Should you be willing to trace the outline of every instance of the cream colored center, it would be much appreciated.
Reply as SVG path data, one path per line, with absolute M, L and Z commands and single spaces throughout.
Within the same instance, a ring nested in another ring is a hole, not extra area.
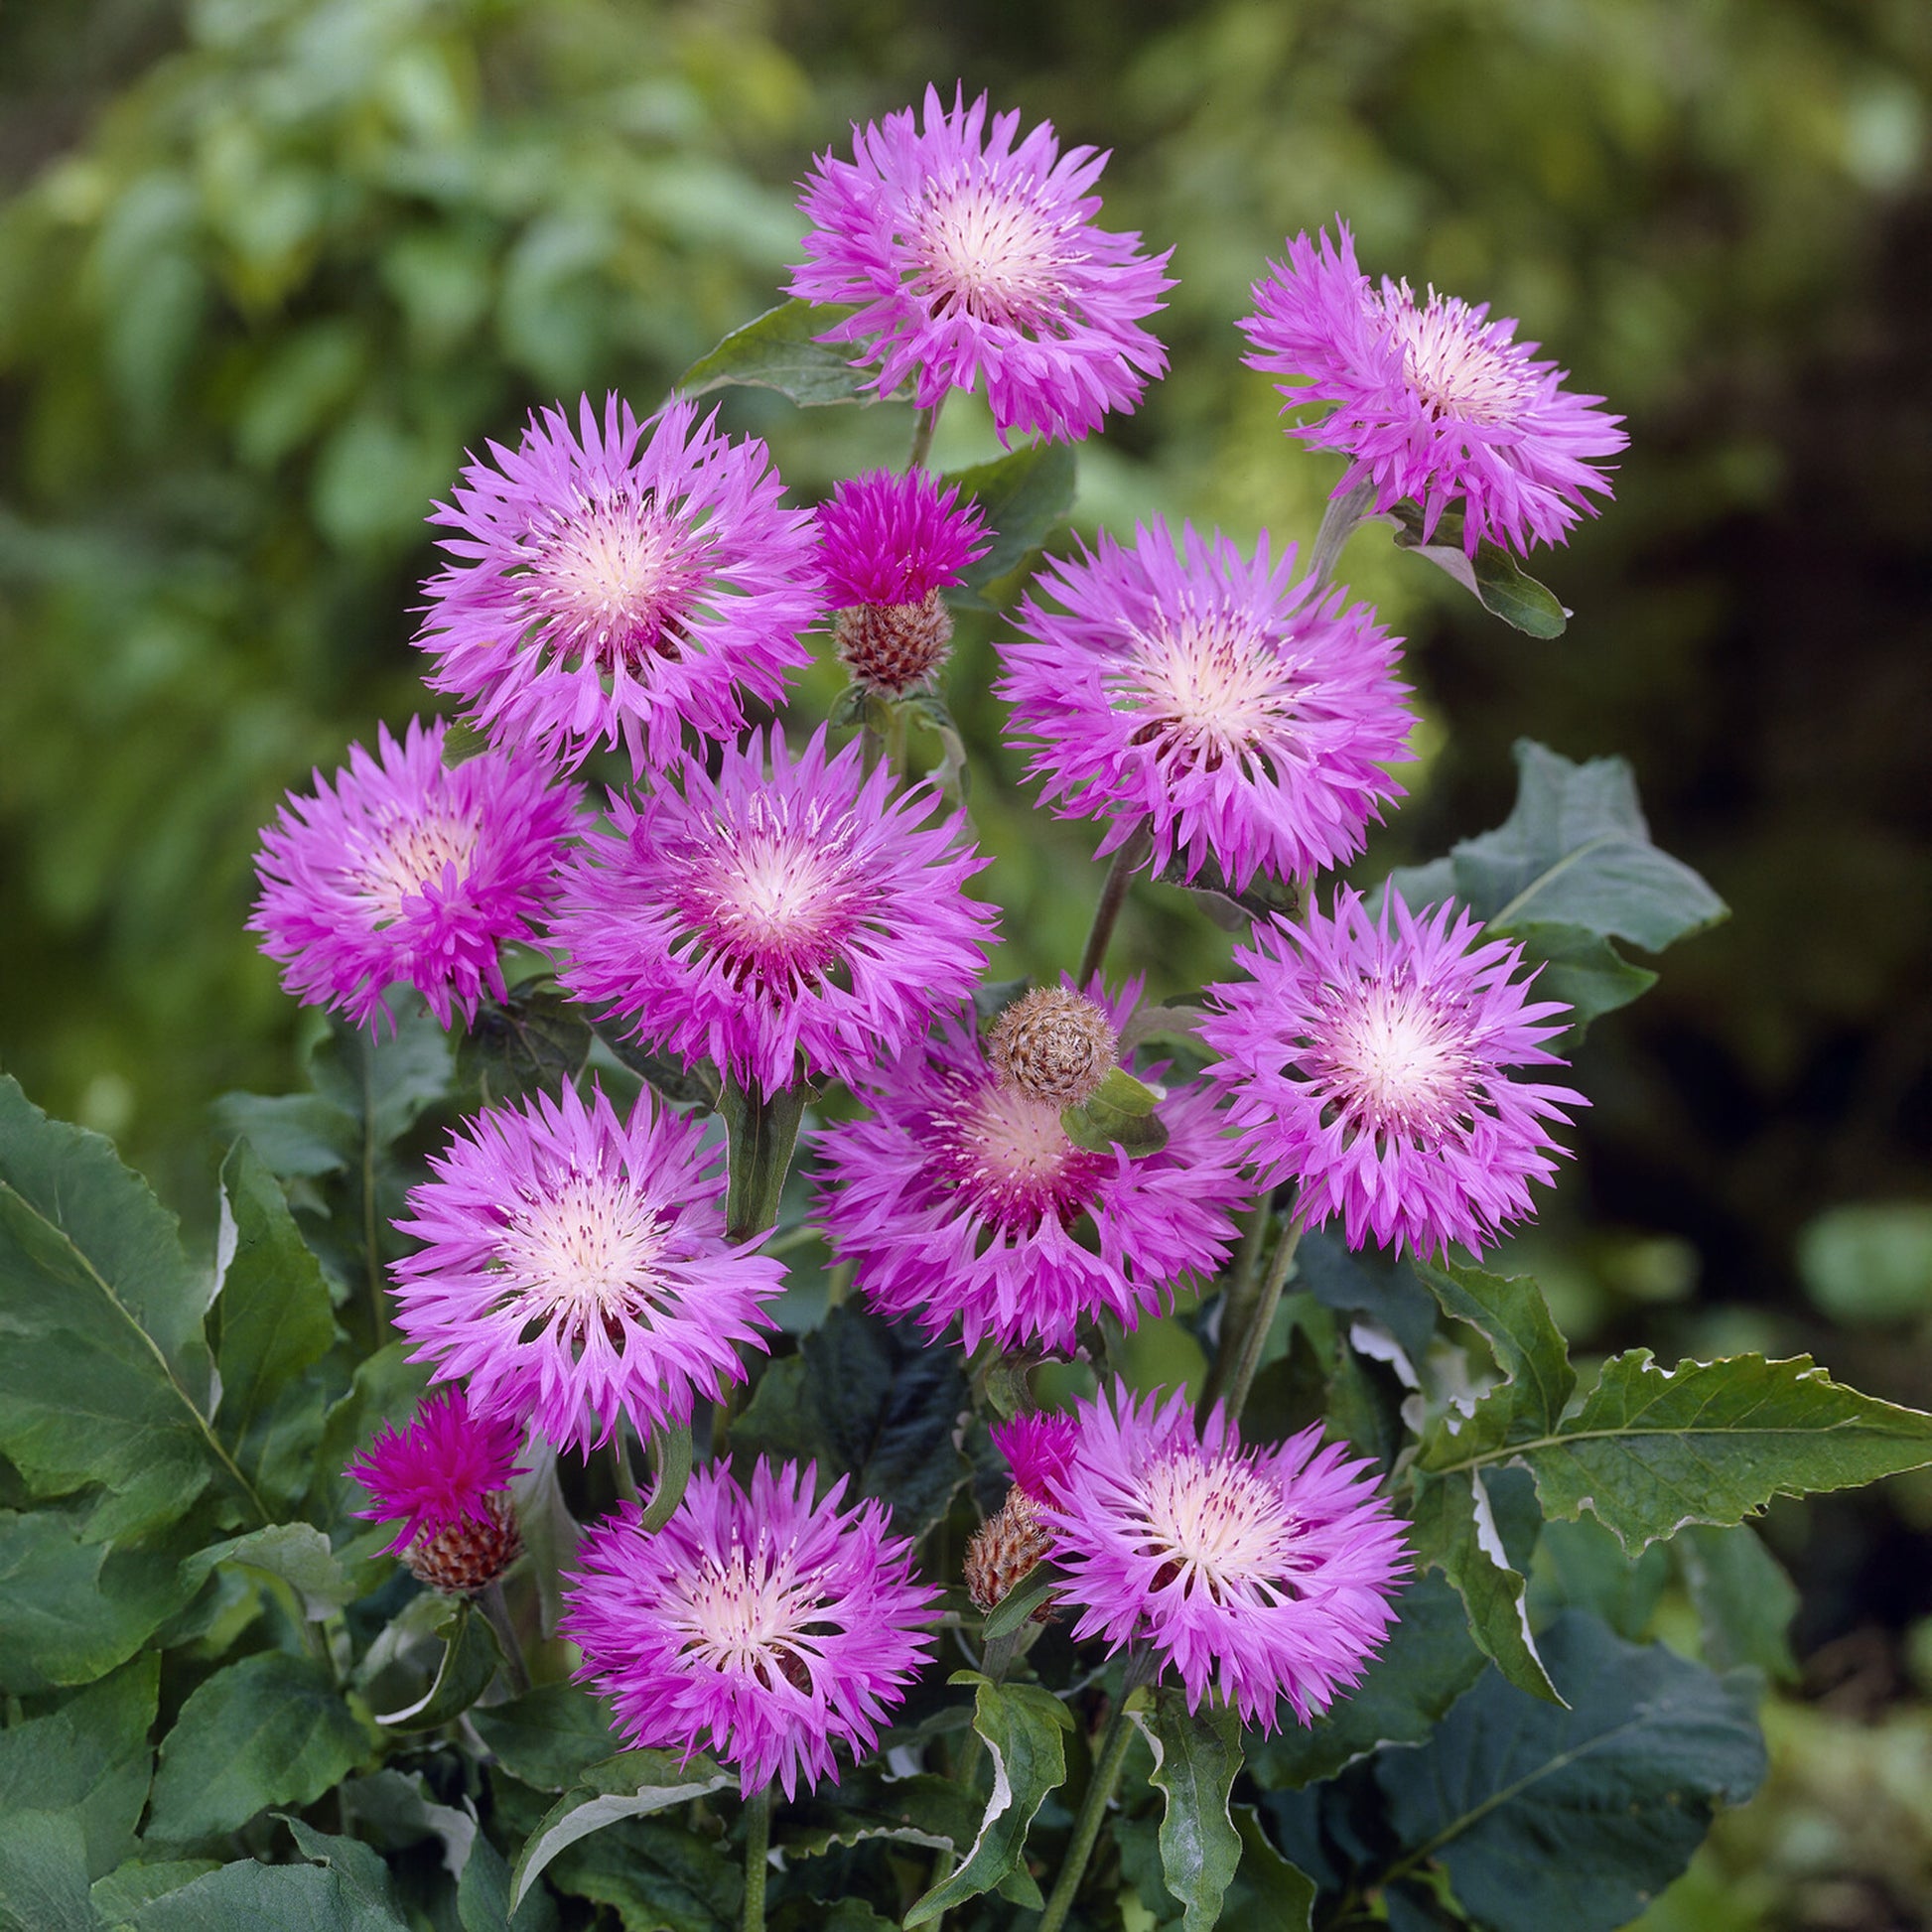
M 1184 1592 L 1201 1586 L 1219 1599 L 1231 1585 L 1274 1582 L 1283 1569 L 1283 1539 L 1288 1526 L 1279 1489 L 1239 1461 L 1180 1452 L 1155 1464 L 1144 1479 L 1143 1499 L 1146 1527 L 1145 1552 L 1177 1566 Z
M 1351 1010 L 1334 1014 L 1329 1058 L 1330 1078 L 1364 1124 L 1377 1128 L 1414 1126 L 1434 1121 L 1464 1097 L 1473 1069 L 1471 1057 L 1428 1004 L 1400 986 L 1371 985 Z
M 1185 617 L 1171 629 L 1138 637 L 1124 698 L 1128 707 L 1146 713 L 1139 742 L 1159 741 L 1168 752 L 1189 763 L 1240 757 L 1277 730 L 1292 708 L 1292 693 L 1283 688 L 1281 664 L 1249 623 L 1225 613 Z
M 801 1629 L 815 1608 L 809 1584 L 792 1576 L 790 1564 L 781 1557 L 774 1563 L 736 1546 L 727 1565 L 709 1564 L 690 1580 L 672 1619 L 684 1634 L 684 1654 L 720 1672 L 753 1675 L 770 1689 L 777 1674 L 795 1681 L 816 1651 L 813 1641 Z
M 480 838 L 481 828 L 477 816 L 460 817 L 433 811 L 423 816 L 399 821 L 387 830 L 363 859 L 356 891 L 382 925 L 400 916 L 404 900 L 431 885 L 441 885 L 448 867 L 454 863 L 460 879 L 468 872 Z
M 602 1174 L 574 1175 L 544 1198 L 510 1207 L 510 1222 L 497 1237 L 496 1258 L 514 1287 L 518 1308 L 532 1319 L 562 1318 L 571 1327 L 605 1315 L 636 1314 L 662 1292 L 657 1269 L 667 1243 L 666 1223 L 624 1185 Z
M 1061 284 L 1058 230 L 1031 203 L 982 184 L 950 190 L 930 190 L 911 242 L 918 266 L 912 287 L 932 300 L 940 314 L 960 310 L 978 320 L 1020 326 L 1035 326 L 1055 312 Z
M 1487 343 L 1463 311 L 1447 309 L 1433 293 L 1427 306 L 1418 310 L 1405 290 L 1398 301 L 1384 306 L 1391 333 L 1402 345 L 1405 377 L 1418 395 L 1436 411 L 1482 425 L 1509 421 L 1527 400 L 1530 387 L 1512 359 Z

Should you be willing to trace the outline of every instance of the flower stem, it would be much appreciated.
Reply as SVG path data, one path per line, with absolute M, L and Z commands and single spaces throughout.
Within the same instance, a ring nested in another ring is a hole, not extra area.
M 531 1682 L 520 1642 L 509 1614 L 500 1578 L 491 1580 L 478 1594 L 477 1602 L 497 1637 L 513 1694 L 519 1697 L 530 1690 Z
M 1236 1336 L 1245 1333 L 1258 1292 L 1257 1273 L 1261 1251 L 1271 1220 L 1271 1195 L 1265 1195 L 1250 1213 L 1223 1292 L 1217 1350 L 1204 1383 L 1198 1411 L 1202 1419 L 1211 1411 L 1236 1360 Z
M 944 393 L 929 409 L 920 409 L 916 412 L 912 439 L 906 467 L 908 473 L 924 467 L 928 459 L 936 425 L 945 398 Z
M 1102 965 L 1116 923 L 1126 897 L 1131 876 L 1152 854 L 1152 833 L 1144 821 L 1116 851 L 1099 898 L 1076 978 L 1076 986 L 1083 991 Z
M 652 1436 L 652 1455 L 655 1471 L 655 1481 L 649 1503 L 637 1527 L 643 1532 L 653 1533 L 664 1528 L 682 1498 L 692 1469 L 693 1451 L 691 1427 L 686 1423 L 662 1425 Z
M 1096 1843 L 1102 1822 L 1117 1785 L 1132 1734 L 1127 1705 L 1151 1673 L 1151 1656 L 1138 1651 L 1130 1653 L 1121 1696 L 1113 1711 L 1057 1879 L 1035 1932 L 1058 1932 L 1065 1921 Z
M 621 1418 L 610 1439 L 618 1494 L 621 1501 L 636 1502 L 640 1497 L 629 1459 L 626 1442 L 626 1425 Z
M 802 1080 L 767 1097 L 756 1087 L 745 1087 L 734 1077 L 727 1080 L 721 1103 L 728 1130 L 730 1149 L 726 1238 L 738 1242 L 763 1235 L 773 1227 L 808 1093 Z
M 1327 584 L 1346 542 L 1363 519 L 1373 498 L 1373 485 L 1362 483 L 1329 500 L 1316 536 L 1311 562 L 1311 572 L 1318 588 Z
M 746 1826 L 745 1878 L 741 1932 L 764 1932 L 764 1905 L 770 1826 L 771 1788 L 768 1784 L 744 1797 Z
M 1299 1220 L 1291 1217 L 1279 1238 L 1267 1276 L 1245 1323 L 1240 1325 L 1231 1371 L 1225 1376 L 1222 1397 L 1230 1420 L 1237 1424 L 1249 1393 L 1292 1267 L 1303 1229 Z M 1225 1325 L 1221 1337 L 1221 1357 L 1226 1358 L 1232 1338 Z

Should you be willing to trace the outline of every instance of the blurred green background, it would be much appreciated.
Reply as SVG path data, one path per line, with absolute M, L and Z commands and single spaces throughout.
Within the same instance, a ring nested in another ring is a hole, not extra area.
M 1307 539 L 1336 468 L 1285 443 L 1268 382 L 1240 368 L 1233 321 L 1283 234 L 1345 213 L 1369 267 L 1490 301 L 1630 419 L 1614 509 L 1538 569 L 1579 615 L 1555 645 L 1504 631 L 1375 532 L 1356 538 L 1343 570 L 1407 635 L 1427 717 L 1413 790 L 1376 859 L 1425 857 L 1504 816 L 1513 737 L 1633 759 L 1658 841 L 1699 867 L 1735 907 L 1731 923 L 1671 955 L 1656 993 L 1596 1028 L 1579 1073 L 1594 1103 L 1557 1204 L 1522 1246 L 1586 1347 L 1650 1343 L 1662 1354 L 1808 1349 L 1865 1389 L 1932 1402 L 1932 8 L 1913 0 L 1255 0 L 1176 9 L 1143 0 L 644 4 L 642 0 L 10 0 L 0 21 L 0 1056 L 43 1105 L 113 1134 L 195 1222 L 211 1198 L 207 1101 L 229 1086 L 287 1087 L 298 1018 L 244 933 L 255 832 L 287 787 L 424 703 L 407 637 L 431 552 L 422 518 L 470 446 L 513 435 L 530 405 L 616 385 L 644 410 L 715 338 L 769 305 L 795 249 L 791 183 L 848 127 L 956 79 L 1113 153 L 1106 219 L 1173 249 L 1173 376 L 1082 455 L 1081 518 L 1123 528 L 1148 511 Z M 1771 1517 L 1771 1539 L 1801 1580 L 1804 1686 L 1774 1713 L 1774 1796 L 1726 1825 L 1659 1921 L 1700 1928 L 1932 1923 L 1932 1483 L 1903 1482 Z M 981 787 L 1019 967 L 1069 957 L 1086 914 L 1085 829 L 1032 827 Z M 794 413 L 756 395 L 728 408 L 767 436 L 800 497 L 904 447 L 903 410 Z M 1165 889 L 1142 889 L 1127 932 L 1159 989 L 1225 958 Z M 965 625 L 953 696 L 982 759 L 993 757 L 987 633 Z M 974 461 L 996 447 L 970 407 L 942 424 L 940 460 Z

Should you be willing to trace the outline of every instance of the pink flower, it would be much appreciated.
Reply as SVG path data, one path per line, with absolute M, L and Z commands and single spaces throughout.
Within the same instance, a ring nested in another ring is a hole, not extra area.
M 1093 224 L 1101 203 L 1092 192 L 1108 157 L 1083 146 L 1061 156 L 1049 123 L 1016 143 L 1018 112 L 988 116 L 986 97 L 945 110 L 936 89 L 927 88 L 921 130 L 910 107 L 854 133 L 854 163 L 821 156 L 798 205 L 811 226 L 788 292 L 813 302 L 860 306 L 819 340 L 869 344 L 858 365 L 877 364 L 877 392 L 889 396 L 910 379 L 919 408 L 932 408 L 954 387 L 973 390 L 981 378 L 1002 439 L 1016 430 L 1073 442 L 1095 429 L 1108 411 L 1136 407 L 1148 378 L 1166 372 L 1166 350 L 1139 323 L 1162 306 L 1167 258 L 1141 255 L 1138 233 L 1111 233 Z
M 360 1519 L 402 1525 L 386 1553 L 400 1554 L 419 1539 L 429 1540 L 459 1525 L 493 1526 L 491 1499 L 506 1491 L 512 1476 L 527 1472 L 515 1464 L 523 1432 L 511 1422 L 474 1417 L 462 1388 L 453 1385 L 426 1398 L 405 1430 L 384 1425 L 361 1456 L 347 1465 L 347 1473 L 369 1492 L 373 1506 L 353 1513 Z
M 466 1125 L 408 1197 L 409 1216 L 395 1225 L 425 1245 L 393 1266 L 398 1326 L 441 1379 L 468 1378 L 471 1400 L 482 1415 L 529 1420 L 550 1442 L 584 1450 L 607 1440 L 626 1413 L 640 1433 L 690 1418 L 694 1401 L 745 1375 L 737 1344 L 764 1345 L 759 1331 L 772 1325 L 759 1306 L 782 1288 L 782 1264 L 725 1240 L 723 1148 L 705 1143 L 702 1125 L 661 1108 L 646 1088 L 623 1124 L 600 1091 L 588 1104 L 568 1085 L 555 1100 L 540 1093 L 518 1106 L 487 1110 Z
M 698 1469 L 664 1530 L 644 1536 L 633 1503 L 587 1532 L 561 1629 L 584 1653 L 576 1676 L 609 1698 L 621 1730 L 635 1747 L 708 1748 L 738 1770 L 748 1791 L 778 1780 L 787 1798 L 837 1772 L 834 1747 L 843 1743 L 861 1756 L 876 1745 L 881 1724 L 931 1655 L 932 1640 L 917 1627 L 930 1619 L 939 1591 L 911 1580 L 912 1541 L 889 1536 L 890 1515 L 877 1501 L 840 1509 L 845 1477 L 814 1502 L 814 1468 L 758 1460 L 748 1496 L 719 1464 Z
M 1009 1462 L 1014 1484 L 1037 1501 L 1052 1501 L 1065 1482 L 1078 1438 L 1078 1422 L 1070 1415 L 1039 1411 L 1015 1416 L 1010 1421 L 992 1426 L 990 1433 L 994 1445 Z
M 1206 1089 L 1190 1085 L 1171 1092 L 1157 1110 L 1171 1137 L 1163 1150 L 1135 1161 L 1118 1145 L 1104 1155 L 1078 1147 L 1063 1132 L 1060 1104 L 1001 1083 L 972 1028 L 949 1019 L 934 1039 L 916 1044 L 854 1089 L 873 1109 L 869 1117 L 829 1127 L 819 1135 L 821 1215 L 828 1239 L 874 1307 L 890 1316 L 911 1315 L 935 1335 L 957 1317 L 969 1351 L 989 1332 L 1007 1347 L 1072 1348 L 1080 1320 L 1109 1311 L 1132 1329 L 1143 1313 L 1166 1308 L 1188 1276 L 1218 1269 L 1234 1238 L 1231 1213 L 1251 1197 L 1222 1119 Z M 1137 1002 L 1137 986 L 1105 1004 L 1117 1029 Z
M 1404 758 L 1413 720 L 1394 670 L 1398 647 L 1367 607 L 1294 578 L 1295 547 L 1273 564 L 1266 534 L 1249 562 L 1230 540 L 1182 528 L 1180 555 L 1165 522 L 1138 528 L 1132 549 L 1103 534 L 1092 553 L 1048 563 L 1018 613 L 1023 640 L 999 646 L 1007 674 L 994 688 L 1015 707 L 1014 732 L 1038 744 L 1030 768 L 1061 816 L 1109 816 L 1101 854 L 1121 846 L 1144 821 L 1152 831 L 1156 872 L 1177 857 L 1189 879 L 1208 861 L 1239 888 L 1258 871 L 1289 880 L 1355 857 L 1383 803 L 1402 790 L 1377 763 Z
M 696 758 L 685 760 L 678 789 L 667 783 L 634 802 L 613 798 L 611 834 L 594 834 L 570 873 L 553 931 L 571 961 L 560 977 L 575 997 L 635 1018 L 637 1035 L 686 1060 L 708 1056 L 737 1079 L 771 1094 L 808 1072 L 850 1080 L 923 1033 L 934 1010 L 961 1000 L 979 975 L 997 914 L 965 897 L 965 883 L 987 863 L 965 839 L 963 813 L 926 825 L 940 800 L 929 786 L 892 797 L 887 766 L 864 773 L 859 741 L 829 759 L 822 728 L 794 761 L 776 729 L 723 755 L 714 777 Z
M 1573 394 L 1555 363 L 1533 359 L 1537 345 L 1514 341 L 1515 321 L 1487 321 L 1487 308 L 1431 293 L 1420 307 L 1407 283 L 1373 285 L 1357 265 L 1350 228 L 1338 222 L 1339 243 L 1302 233 L 1288 243 L 1288 265 L 1275 264 L 1251 292 L 1259 312 L 1239 323 L 1253 345 L 1248 365 L 1296 379 L 1278 386 L 1293 408 L 1321 401 L 1335 406 L 1319 420 L 1292 430 L 1311 448 L 1340 451 L 1352 460 L 1334 493 L 1370 483 L 1378 514 L 1406 497 L 1419 501 L 1430 533 L 1445 510 L 1459 502 L 1463 509 L 1462 545 L 1471 556 L 1483 538 L 1525 554 L 1532 544 L 1563 542 L 1583 512 L 1595 513 L 1585 492 L 1612 493 L 1600 464 L 1627 445 L 1620 418 L 1600 409 L 1601 397 Z
M 1409 1564 L 1391 1508 L 1374 1490 L 1369 1464 L 1346 1460 L 1341 1446 L 1321 1447 L 1318 1424 L 1275 1448 L 1245 1447 L 1219 1407 L 1198 1432 L 1185 1392 L 1136 1399 L 1118 1384 L 1079 1408 L 1079 1437 L 1060 1494 L 1037 1507 L 1068 1585 L 1059 1600 L 1080 1610 L 1073 1638 L 1103 1637 L 1112 1653 L 1139 1639 L 1181 1679 L 1190 1711 L 1213 1692 L 1246 1722 L 1273 1730 L 1282 1697 L 1305 1725 L 1359 1680 L 1394 1619 L 1390 1597 Z
M 585 396 L 575 436 L 561 407 L 534 414 L 517 450 L 489 444 L 493 466 L 475 463 L 433 520 L 456 530 L 442 545 L 455 562 L 425 586 L 431 600 L 419 645 L 437 659 L 427 682 L 466 701 L 468 713 L 495 742 L 525 743 L 573 766 L 599 745 L 626 744 L 634 772 L 664 767 L 680 750 L 686 725 L 709 739 L 730 738 L 744 727 L 743 698 L 776 703 L 789 670 L 810 661 L 798 635 L 819 614 L 810 513 L 783 507 L 781 483 L 758 439 L 731 441 L 687 401 L 670 402 L 646 428 L 612 394 L 600 420 Z
M 313 795 L 290 794 L 275 823 L 264 830 L 256 867 L 262 890 L 248 927 L 264 935 L 261 950 L 283 965 L 283 988 L 306 1003 L 342 1011 L 357 1024 L 380 1024 L 384 989 L 405 981 L 416 987 L 445 1028 L 456 1009 L 473 1018 L 483 991 L 505 995 L 497 948 L 506 941 L 527 940 L 554 892 L 563 843 L 572 831 L 579 793 L 523 754 L 483 754 L 449 769 L 442 762 L 445 724 L 412 720 L 401 744 L 380 726 L 377 759 L 356 745 L 333 784 L 317 770 Z
M 1358 893 L 1338 889 L 1329 916 L 1311 906 L 1300 925 L 1277 919 L 1256 926 L 1253 947 L 1236 946 L 1233 959 L 1252 979 L 1207 989 L 1216 1009 L 1200 1024 L 1200 1038 L 1222 1057 L 1206 1074 L 1227 1090 L 1230 1112 L 1264 1183 L 1298 1182 L 1298 1218 L 1312 1227 L 1340 1214 L 1349 1248 L 1374 1241 L 1432 1256 L 1457 1241 L 1477 1251 L 1531 1209 L 1529 1182 L 1552 1178 L 1558 1152 L 1548 1127 L 1587 1101 L 1571 1089 L 1509 1078 L 1512 1065 L 1563 1064 L 1545 1044 L 1563 1032 L 1564 1004 L 1528 1001 L 1529 977 L 1515 978 L 1522 948 L 1498 939 L 1475 944 L 1479 923 L 1450 904 L 1414 916 L 1392 887 L 1380 916 L 1371 916 Z
M 936 480 L 923 469 L 901 474 L 881 469 L 839 483 L 817 512 L 822 582 L 832 607 L 919 604 L 933 592 L 959 585 L 968 566 L 987 553 L 991 543 L 978 503 L 959 504 L 957 487 L 941 489 Z

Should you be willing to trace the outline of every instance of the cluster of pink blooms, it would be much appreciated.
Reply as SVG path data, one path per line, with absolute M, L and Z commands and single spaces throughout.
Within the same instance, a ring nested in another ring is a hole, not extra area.
M 860 1111 L 816 1132 L 816 1220 L 872 1308 L 971 1349 L 1072 1353 L 1103 1315 L 1128 1330 L 1224 1267 L 1241 1213 L 1289 1182 L 1300 1222 L 1426 1255 L 1487 1244 L 1528 1212 L 1575 1092 L 1512 1073 L 1551 1062 L 1564 1008 L 1532 997 L 1519 952 L 1460 910 L 1306 891 L 1314 874 L 1352 861 L 1392 800 L 1413 725 L 1396 637 L 1285 546 L 1152 523 L 1046 564 L 999 646 L 1013 735 L 1054 812 L 1100 821 L 1100 854 L 1133 848 L 1149 870 L 1239 892 L 1259 877 L 1304 889 L 1300 918 L 1263 917 L 1199 1024 L 1207 1076 L 1177 1083 L 1119 1045 L 1142 990 L 1063 982 L 1093 1085 L 1117 1073 L 1152 1088 L 1161 1145 L 1097 1149 L 1074 1132 L 1060 1088 L 1027 1084 L 973 1016 L 998 914 L 970 891 L 986 866 L 963 810 L 820 729 L 798 750 L 770 716 L 834 611 L 845 655 L 906 620 L 873 685 L 895 696 L 931 675 L 951 628 L 938 601 L 989 549 L 982 509 L 920 470 L 853 479 L 814 514 L 789 507 L 766 449 L 676 398 L 644 422 L 618 399 L 535 412 L 514 446 L 490 444 L 436 512 L 447 564 L 429 584 L 420 648 L 483 749 L 458 761 L 441 723 L 389 736 L 286 806 L 263 838 L 254 925 L 297 997 L 376 1026 L 392 985 L 413 985 L 443 1025 L 505 996 L 504 945 L 547 952 L 557 985 L 652 1053 L 710 1066 L 756 1105 L 809 1080 L 845 1082 Z M 758 1227 L 727 1227 L 724 1143 L 646 1088 L 627 1111 L 571 1087 L 485 1110 L 454 1134 L 397 1225 L 416 1245 L 392 1272 L 397 1325 L 441 1389 L 352 1467 L 402 1551 L 504 1520 L 503 1495 L 530 1437 L 579 1451 L 682 1424 L 745 1377 L 786 1274 Z M 1096 223 L 1102 155 L 932 91 L 818 161 L 799 204 L 809 225 L 791 294 L 852 310 L 826 330 L 877 391 L 934 410 L 953 389 L 983 392 L 999 434 L 1078 440 L 1138 402 L 1167 359 L 1145 323 L 1161 306 L 1167 259 Z M 1266 1728 L 1285 1705 L 1307 1723 L 1358 1679 L 1388 1630 L 1405 1555 L 1369 1471 L 1309 1432 L 1277 1446 L 1243 1446 L 1233 1417 L 1111 1386 L 1070 1416 L 1023 1416 L 997 1437 L 1078 1606 L 1074 1638 L 1150 1645 L 1195 1705 L 1214 1696 Z M 715 1750 L 752 1788 L 836 1777 L 835 1746 L 864 1753 L 930 1653 L 935 1598 L 884 1506 L 759 1459 L 743 1488 L 722 1465 L 700 1468 L 665 1526 L 646 1534 L 633 1504 L 587 1535 L 565 1626 L 632 1743 Z M 1350 461 L 1338 485 L 1519 551 L 1566 536 L 1623 433 L 1483 309 L 1365 277 L 1348 230 L 1295 239 L 1256 290 L 1250 360 L 1331 411 L 1296 434 Z M 621 747 L 631 776 L 593 813 L 573 776 L 589 757 Z

